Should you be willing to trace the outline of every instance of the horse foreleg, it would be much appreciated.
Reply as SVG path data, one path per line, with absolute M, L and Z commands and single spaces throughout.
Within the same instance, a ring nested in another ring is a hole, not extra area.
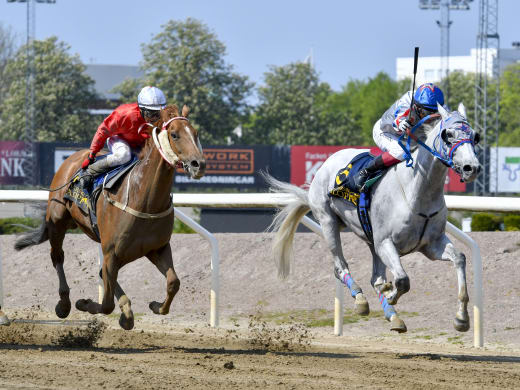
M 398 252 L 394 245 L 389 238 L 387 239 L 375 246 L 375 252 L 385 266 L 389 268 L 394 278 L 395 286 L 392 288 L 391 284 L 385 284 L 381 291 L 385 296 L 389 304 L 393 305 L 397 304 L 399 298 L 404 294 L 410 290 L 410 281 L 408 276 L 402 266 Z
M 131 308 L 131 302 L 125 293 L 120 285 L 116 279 L 114 289 L 114 293 L 119 305 L 121 312 L 119 323 L 122 328 L 126 330 L 131 330 L 134 326 L 134 316 L 133 312 Z M 99 273 L 100 278 L 103 278 L 101 269 Z
M 161 303 L 156 301 L 150 302 L 149 307 L 155 314 L 165 315 L 169 313 L 170 306 L 173 299 L 180 287 L 180 281 L 174 269 L 170 244 L 168 242 L 165 246 L 158 250 L 150 252 L 147 256 L 149 259 L 167 279 L 166 294 L 165 300 Z
M 391 284 L 386 282 L 386 266 L 375 252 L 373 246 L 370 247 L 373 258 L 373 270 L 371 279 L 371 283 L 377 295 L 380 303 L 384 311 L 385 318 L 391 323 L 391 330 L 401 333 L 406 332 L 407 328 L 404 322 L 399 317 L 394 307 L 388 301 L 384 293 L 391 289 Z
M 91 314 L 100 314 L 98 313 L 108 314 L 112 313 L 115 307 L 114 299 L 115 289 L 119 269 L 119 265 L 116 263 L 116 259 L 112 254 L 103 253 L 104 260 L 102 270 L 102 276 L 104 287 L 104 294 L 102 304 L 97 303 L 90 299 L 81 299 L 76 302 L 76 308 L 81 311 L 87 311 Z
M 329 212 L 313 210 L 313 214 L 316 215 L 322 227 L 324 238 L 334 259 L 334 273 L 337 279 L 338 279 L 349 288 L 350 294 L 355 300 L 355 310 L 357 314 L 364 315 L 368 315 L 370 311 L 368 302 L 364 296 L 362 290 L 353 279 L 349 270 L 347 261 L 345 260 L 341 245 L 340 230 L 339 228 L 340 224 L 339 218 L 329 208 Z
M 454 321 L 454 326 L 456 330 L 463 332 L 469 331 L 470 326 L 469 317 L 467 308 L 469 300 L 469 296 L 467 291 L 466 272 L 466 258 L 464 254 L 456 249 L 452 243 L 446 235 L 443 235 L 438 241 L 434 242 L 422 250 L 423 254 L 432 260 L 437 260 L 452 261 L 456 269 L 458 282 L 458 309 Z

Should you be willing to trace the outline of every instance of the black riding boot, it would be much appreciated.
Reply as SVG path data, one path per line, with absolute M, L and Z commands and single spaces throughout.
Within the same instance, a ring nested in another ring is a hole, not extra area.
M 382 155 L 380 155 L 375 158 L 363 169 L 358 172 L 354 178 L 354 181 L 357 191 L 360 192 L 362 191 L 366 181 L 371 174 L 377 171 L 385 168 L 385 165 L 383 161 Z
M 92 186 L 95 176 L 102 174 L 110 170 L 112 167 L 108 165 L 107 157 L 97 161 L 89 165 L 88 167 L 80 179 L 80 183 L 85 193 L 88 193 Z

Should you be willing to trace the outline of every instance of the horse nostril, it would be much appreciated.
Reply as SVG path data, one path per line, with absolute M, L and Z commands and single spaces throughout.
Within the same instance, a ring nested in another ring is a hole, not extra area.
M 464 165 L 463 169 L 465 173 L 466 172 L 473 172 L 473 167 L 470 165 Z
M 481 165 L 478 165 L 477 172 L 478 173 L 482 172 L 481 171 L 481 167 L 482 169 Z
M 199 162 L 195 160 L 194 159 L 191 163 L 191 166 L 194 168 L 199 168 Z

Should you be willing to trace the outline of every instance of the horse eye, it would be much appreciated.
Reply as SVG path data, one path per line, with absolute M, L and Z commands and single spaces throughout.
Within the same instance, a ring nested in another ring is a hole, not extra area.
M 480 141 L 480 133 L 475 133 L 474 138 L 474 143 L 475 145 L 479 143 Z
M 170 135 L 173 140 L 179 139 L 178 138 L 177 134 L 172 132 Z

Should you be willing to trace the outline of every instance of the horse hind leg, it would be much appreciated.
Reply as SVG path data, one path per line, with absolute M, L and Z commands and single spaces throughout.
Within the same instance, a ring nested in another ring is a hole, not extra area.
M 47 222 L 47 226 L 51 248 L 50 254 L 53 265 L 57 273 L 59 281 L 59 293 L 60 299 L 56 305 L 55 308 L 56 315 L 60 318 L 66 318 L 70 313 L 71 307 L 71 303 L 69 295 L 70 293 L 70 289 L 67 282 L 63 266 L 64 260 L 64 253 L 62 247 L 63 242 L 70 220 L 61 219 L 61 220 L 54 222 L 51 220 Z
M 404 322 L 399 317 L 393 305 L 389 303 L 385 294 L 392 289 L 392 285 L 386 281 L 386 267 L 374 250 L 372 246 L 371 250 L 373 258 L 373 269 L 371 283 L 377 295 L 384 312 L 385 318 L 391 323 L 391 330 L 399 333 L 403 333 L 407 331 L 407 328 Z
M 368 302 L 365 297 L 362 290 L 353 279 L 348 267 L 348 264 L 344 257 L 341 245 L 340 230 L 340 222 L 338 217 L 327 207 L 328 210 L 319 211 L 313 208 L 313 214 L 316 215 L 322 227 L 324 238 L 328 245 L 334 260 L 334 274 L 342 283 L 348 287 L 351 295 L 355 300 L 355 312 L 360 315 L 368 315 L 370 311 Z
M 161 303 L 156 301 L 150 302 L 149 307 L 155 314 L 165 315 L 169 313 L 170 306 L 173 299 L 180 287 L 180 281 L 174 269 L 170 245 L 169 243 L 157 251 L 150 252 L 147 256 L 149 259 L 167 279 L 166 293 L 167 293 L 165 300 Z

